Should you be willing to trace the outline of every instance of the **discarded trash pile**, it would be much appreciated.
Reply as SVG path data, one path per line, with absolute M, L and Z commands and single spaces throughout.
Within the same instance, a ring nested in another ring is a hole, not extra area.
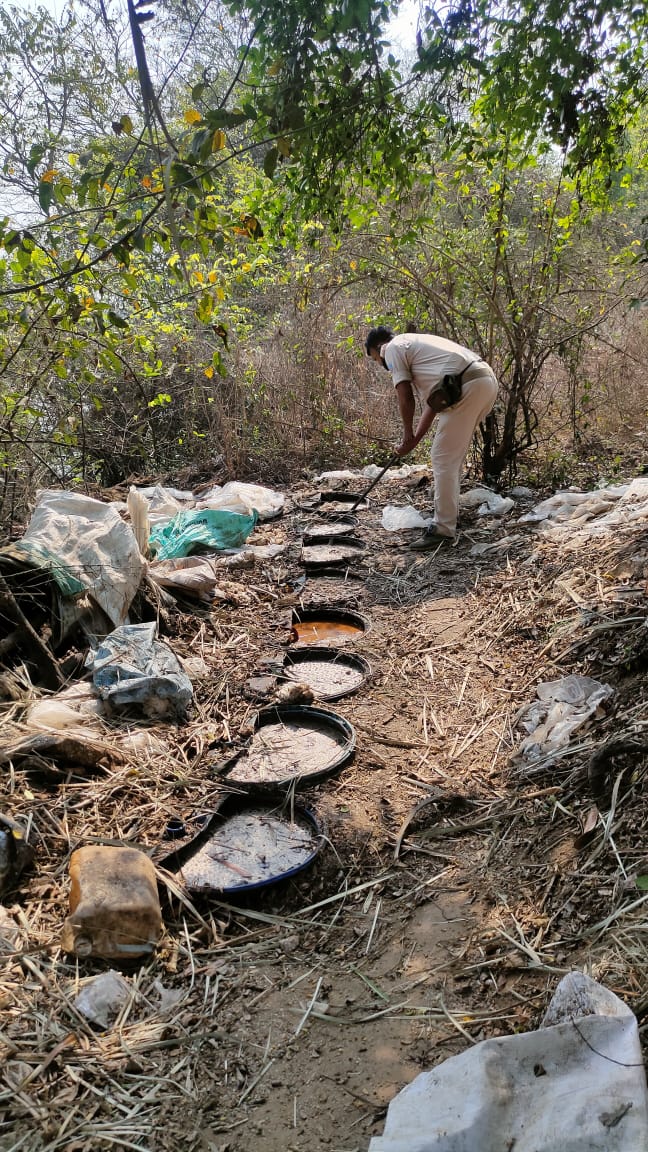
M 124 623 L 145 573 L 151 580 L 201 598 L 216 591 L 224 560 L 247 555 L 243 546 L 259 517 L 273 519 L 282 513 L 283 497 L 259 486 L 231 484 L 206 492 L 197 503 L 189 494 L 159 489 L 131 491 L 127 506 L 132 528 L 113 506 L 63 492 L 43 494 L 23 540 L 5 550 L 3 559 L 12 566 L 21 561 L 50 574 L 57 592 L 57 609 L 68 630 L 76 623 L 93 643 L 84 661 L 90 679 L 37 702 L 26 715 L 29 733 L 12 741 L 1 754 L 4 763 L 24 764 L 37 756 L 58 763 L 60 779 L 75 769 L 95 770 L 119 758 L 120 738 L 114 734 L 121 718 L 183 724 L 193 703 L 193 682 L 168 644 L 158 640 L 156 622 Z M 322 834 L 316 816 L 292 805 L 285 817 L 286 793 L 321 780 L 352 761 L 356 738 L 352 726 L 341 716 L 313 705 L 312 701 L 337 699 L 361 689 L 371 672 L 366 660 L 329 645 L 332 638 L 345 643 L 366 632 L 368 621 L 358 615 L 326 609 L 295 612 L 282 663 L 268 662 L 264 676 L 250 678 L 247 694 L 265 699 L 275 690 L 275 704 L 258 712 L 250 735 L 239 742 L 238 750 L 216 767 L 224 795 L 211 813 L 195 813 L 186 825 L 180 820 L 167 836 L 174 843 L 160 847 L 155 859 L 188 892 L 238 894 L 286 878 L 311 863 L 322 845 Z M 163 932 L 155 869 L 148 855 L 133 846 L 79 847 L 70 859 L 70 913 L 62 931 L 62 948 L 79 956 L 128 957 L 148 954 Z M 12 878 L 16 879 L 27 858 L 17 853 Z M 251 555 L 277 555 L 282 546 L 254 550 Z M 210 549 L 211 556 L 186 556 L 197 546 Z M 103 725 L 112 724 L 113 740 L 108 748 Z M 148 563 L 139 548 L 155 556 Z M 11 837 L 21 830 L 11 824 Z

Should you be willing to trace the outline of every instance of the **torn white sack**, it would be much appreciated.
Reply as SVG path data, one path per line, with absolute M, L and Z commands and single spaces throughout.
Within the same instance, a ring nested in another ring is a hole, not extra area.
M 12 555 L 22 555 L 27 563 L 48 568 L 65 596 L 84 589 L 106 614 L 114 627 L 125 622 L 132 601 L 138 589 L 146 567 L 132 529 L 126 524 L 113 506 L 74 492 L 47 490 L 39 493 L 34 512 L 23 537 L 12 544 Z M 73 582 L 69 588 L 66 582 L 68 578 Z
M 422 1074 L 396 1096 L 389 1106 L 383 1135 L 370 1140 L 369 1152 L 505 1152 L 636 1152 L 648 1148 L 648 1096 L 636 1017 L 616 995 L 581 973 L 573 971 L 560 982 L 541 1028 L 536 1031 L 486 1040 Z

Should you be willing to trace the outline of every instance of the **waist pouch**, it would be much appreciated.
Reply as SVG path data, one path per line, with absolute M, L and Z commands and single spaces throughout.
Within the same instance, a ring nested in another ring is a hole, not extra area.
M 464 374 L 475 364 L 481 361 L 478 359 L 472 361 L 458 374 L 445 374 L 438 390 L 442 395 L 444 402 L 444 408 L 448 408 L 453 406 L 461 399 L 463 378 Z

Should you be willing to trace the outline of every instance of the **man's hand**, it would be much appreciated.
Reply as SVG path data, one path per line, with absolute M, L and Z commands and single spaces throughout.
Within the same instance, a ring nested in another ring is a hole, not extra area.
M 402 442 L 396 449 L 396 454 L 400 457 L 405 456 L 412 452 L 419 442 L 419 441 L 412 433 L 408 436 L 405 436 Z

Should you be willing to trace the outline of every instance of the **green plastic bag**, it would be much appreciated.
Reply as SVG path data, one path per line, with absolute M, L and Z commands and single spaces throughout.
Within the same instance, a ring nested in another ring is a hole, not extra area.
M 174 519 L 162 527 L 154 529 L 149 539 L 150 550 L 158 560 L 163 560 L 187 556 L 197 549 L 233 549 L 242 546 L 255 527 L 258 517 L 255 510 L 248 515 L 222 510 L 203 509 L 181 511 Z

